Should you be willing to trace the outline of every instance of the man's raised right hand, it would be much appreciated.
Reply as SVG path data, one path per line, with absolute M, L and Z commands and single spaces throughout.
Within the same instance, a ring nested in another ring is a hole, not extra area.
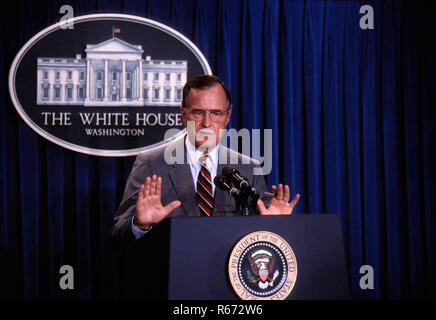
M 161 194 L 162 178 L 155 175 L 151 176 L 153 178 L 147 177 L 145 183 L 141 185 L 138 194 L 135 213 L 134 224 L 144 231 L 152 225 L 160 222 L 172 211 L 181 205 L 181 201 L 175 200 L 164 207 L 161 202 Z

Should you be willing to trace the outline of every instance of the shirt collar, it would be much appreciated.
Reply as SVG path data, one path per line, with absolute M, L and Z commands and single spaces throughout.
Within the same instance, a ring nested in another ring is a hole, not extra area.
M 192 161 L 194 160 L 196 163 L 199 159 L 203 154 L 203 153 L 196 148 L 186 136 L 185 140 L 185 144 L 187 152 L 188 158 Z M 215 166 L 217 165 L 218 161 L 219 143 L 213 150 L 208 153 L 208 161 L 212 161 L 210 162 Z

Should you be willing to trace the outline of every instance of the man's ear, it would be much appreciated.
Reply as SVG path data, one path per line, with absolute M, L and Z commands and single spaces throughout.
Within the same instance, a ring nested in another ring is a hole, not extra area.
M 226 122 L 226 126 L 227 126 L 230 119 L 231 114 L 232 110 L 230 108 L 228 111 L 228 117 Z
M 185 108 L 181 106 L 180 111 L 180 113 L 182 117 L 183 122 L 186 128 L 187 123 L 186 114 L 186 108 Z

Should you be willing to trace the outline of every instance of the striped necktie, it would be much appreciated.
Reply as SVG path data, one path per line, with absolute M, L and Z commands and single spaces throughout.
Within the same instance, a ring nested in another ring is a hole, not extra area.
M 205 153 L 199 159 L 201 165 L 201 169 L 198 175 L 197 182 L 197 202 L 202 216 L 212 216 L 213 204 L 214 200 L 213 199 L 212 185 L 211 176 L 209 171 L 207 167 L 206 160 L 209 154 Z

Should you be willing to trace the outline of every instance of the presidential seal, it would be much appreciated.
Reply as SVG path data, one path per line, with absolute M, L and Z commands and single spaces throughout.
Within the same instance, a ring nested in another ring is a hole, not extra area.
M 230 282 L 237 295 L 244 300 L 282 300 L 286 299 L 294 287 L 297 275 L 297 262 L 293 251 L 289 244 L 282 238 L 278 235 L 267 231 L 258 231 L 247 235 L 240 240 L 234 247 L 231 253 L 229 261 L 228 270 Z

